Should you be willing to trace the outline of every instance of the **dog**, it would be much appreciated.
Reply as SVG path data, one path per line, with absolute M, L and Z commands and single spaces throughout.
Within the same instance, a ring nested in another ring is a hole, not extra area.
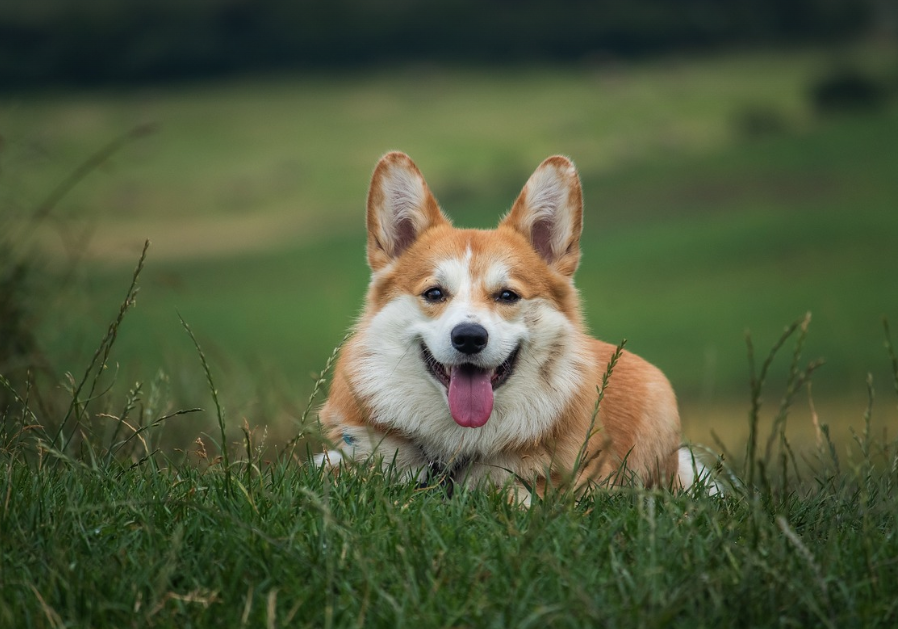
M 664 374 L 646 360 L 587 335 L 573 278 L 579 263 L 583 208 L 581 183 L 575 165 L 564 156 L 548 157 L 532 174 L 506 216 L 491 230 L 458 229 L 443 213 L 416 165 L 402 152 L 383 155 L 374 170 L 367 198 L 367 258 L 371 273 L 364 310 L 338 357 L 330 392 L 318 416 L 332 447 L 314 458 L 319 465 L 337 466 L 342 459 L 379 460 L 384 467 L 404 471 L 422 483 L 494 484 L 507 487 L 517 501 L 529 504 L 532 493 L 543 495 L 549 487 L 635 484 L 687 488 L 702 469 L 680 442 L 680 420 L 674 391 Z

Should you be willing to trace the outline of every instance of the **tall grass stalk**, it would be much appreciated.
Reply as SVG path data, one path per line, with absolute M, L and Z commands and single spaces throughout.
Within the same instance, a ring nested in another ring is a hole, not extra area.
M 289 457 L 292 458 L 297 443 L 306 436 L 306 429 L 308 425 L 308 419 L 316 399 L 324 386 L 342 347 L 351 336 L 351 331 L 343 339 L 340 344 L 336 346 L 328 357 L 322 370 L 316 377 L 312 392 L 310 394 L 303 412 L 298 422 L 300 430 L 296 435 L 287 442 L 281 451 L 281 457 L 289 452 Z
M 608 362 L 602 376 L 602 380 L 596 391 L 597 397 L 584 440 L 575 458 L 572 473 L 573 487 L 576 487 L 580 478 L 590 464 L 598 457 L 608 455 L 600 448 L 590 454 L 588 449 L 590 440 L 601 430 L 598 420 L 602 403 L 609 385 L 615 368 L 622 355 L 628 339 L 622 339 L 616 348 Z M 624 461 L 619 472 L 623 472 L 626 462 Z M 611 479 L 595 479 L 606 482 Z
M 225 474 L 225 487 L 228 495 L 232 494 L 229 452 L 226 434 L 225 419 L 225 415 L 224 410 L 220 402 L 217 389 L 204 353 L 200 345 L 193 332 L 187 323 L 179 313 L 178 315 L 183 327 L 193 342 L 203 369 L 216 409 L 216 416 L 220 432 L 220 437 L 221 441 L 220 446 Z
M 94 354 L 78 385 L 72 388 L 70 405 L 50 443 L 50 448 L 55 448 L 69 420 L 74 416 L 74 423 L 68 440 L 63 440 L 60 449 L 64 451 L 67 444 L 76 434 L 82 418 L 87 414 L 87 409 L 93 398 L 99 379 L 107 366 L 109 355 L 117 337 L 119 328 L 127 311 L 134 305 L 139 288 L 137 284 L 146 259 L 147 251 L 150 245 L 150 241 L 146 240 L 126 294 L 116 317 L 109 326 Z M 94 374 L 86 399 L 81 400 L 81 393 L 92 373 Z
M 762 395 L 768 372 L 778 352 L 790 337 L 799 329 L 806 330 L 800 336 L 796 348 L 793 364 L 797 363 L 797 359 L 800 355 L 800 349 L 810 318 L 809 312 L 801 319 L 797 320 L 785 328 L 782 334 L 773 345 L 767 356 L 761 365 L 760 370 L 756 370 L 754 347 L 750 333 L 745 333 L 750 373 L 750 394 L 749 433 L 746 447 L 743 473 L 745 474 L 747 487 L 754 486 L 756 478 L 758 463 L 757 457 L 758 437 L 758 429 L 762 399 Z M 794 368 L 790 373 L 790 379 L 794 379 Z M 784 410 L 788 412 L 788 405 L 784 405 Z M 781 422 L 786 421 L 784 415 Z

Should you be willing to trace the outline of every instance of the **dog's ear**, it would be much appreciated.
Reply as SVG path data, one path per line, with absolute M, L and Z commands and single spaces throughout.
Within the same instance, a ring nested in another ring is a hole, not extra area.
M 368 235 L 367 254 L 370 267 L 375 271 L 383 268 L 410 246 L 424 231 L 439 224 L 447 224 L 448 220 L 441 212 L 421 173 L 414 163 L 405 153 L 391 152 L 382 157 L 375 168 L 369 190 L 367 202 L 367 227 Z
M 531 175 L 509 213 L 501 223 L 520 232 L 551 267 L 566 276 L 572 276 L 578 266 L 580 255 L 579 241 L 582 229 L 582 192 L 579 177 L 574 165 L 567 157 L 553 156 L 545 160 Z

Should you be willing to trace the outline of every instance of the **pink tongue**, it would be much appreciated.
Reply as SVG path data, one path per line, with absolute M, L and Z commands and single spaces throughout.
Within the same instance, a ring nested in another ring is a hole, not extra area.
M 488 421 L 493 407 L 493 392 L 491 384 L 491 375 L 489 371 L 467 367 L 456 367 L 452 372 L 448 392 L 448 396 L 450 411 L 453 418 L 458 424 L 464 427 L 481 427 Z

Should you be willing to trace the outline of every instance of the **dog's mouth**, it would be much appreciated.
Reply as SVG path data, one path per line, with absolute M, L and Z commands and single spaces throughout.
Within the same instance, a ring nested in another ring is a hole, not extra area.
M 481 427 L 488 421 L 493 407 L 493 391 L 506 382 L 513 373 L 520 347 L 515 348 L 504 362 L 492 369 L 481 368 L 470 363 L 464 363 L 457 365 L 444 365 L 436 360 L 426 345 L 421 342 L 421 354 L 428 371 L 433 377 L 447 388 L 450 411 L 453 418 L 459 425 L 467 427 Z

